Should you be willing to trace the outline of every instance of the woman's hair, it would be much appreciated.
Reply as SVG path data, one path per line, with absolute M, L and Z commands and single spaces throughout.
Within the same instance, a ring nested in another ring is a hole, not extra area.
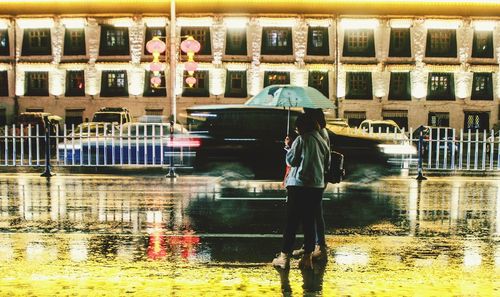
M 310 114 L 304 113 L 298 116 L 296 120 L 295 125 L 298 130 L 299 134 L 302 134 L 314 131 L 317 127 L 317 123 L 313 117 Z
M 321 129 L 325 128 L 326 126 L 326 121 L 325 116 L 322 109 L 320 108 L 304 108 L 304 112 L 312 117 L 319 125 Z

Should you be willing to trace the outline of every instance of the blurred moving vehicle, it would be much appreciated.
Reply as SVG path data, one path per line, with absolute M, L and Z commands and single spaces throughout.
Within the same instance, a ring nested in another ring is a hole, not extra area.
M 408 139 L 408 138 L 398 125 L 392 120 L 364 120 L 359 127 L 362 131 L 370 134 L 376 137 L 398 139 Z
M 86 133 L 87 137 L 73 136 L 58 145 L 59 155 L 59 161 L 68 165 L 76 164 L 81 165 L 168 165 L 172 163 L 178 167 L 192 167 L 196 153 L 196 149 L 200 144 L 199 138 L 193 137 L 181 124 L 159 123 L 128 123 L 121 126 L 121 130 L 115 131 L 114 136 L 106 130 L 105 134 L 100 132 L 100 125 L 93 125 L 95 133 Z M 108 129 L 112 125 L 106 125 Z
M 440 127 L 420 125 L 412 134 L 412 138 L 418 147 L 418 143 L 420 134 L 422 134 L 423 140 L 422 155 L 427 156 L 429 152 L 434 155 L 438 148 L 441 155 L 446 151 L 447 154 L 451 154 L 453 150 L 457 153 L 458 151 L 458 142 L 455 141 L 456 137 L 454 129 L 449 127 Z
M 187 108 L 187 121 L 192 133 L 205 136 L 202 140 L 198 153 L 196 163 L 200 168 L 208 169 L 211 163 L 231 161 L 236 161 L 251 169 L 255 176 L 263 178 L 282 178 L 285 167 L 283 141 L 287 133 L 287 126 L 289 126 L 290 137 L 296 137 L 294 130 L 294 124 L 297 117 L 302 112 L 302 108 L 291 108 L 290 113 L 290 118 L 288 122 L 288 108 L 278 107 L 266 107 L 239 105 L 204 105 Z M 343 154 L 348 175 L 351 168 L 357 164 L 386 164 L 386 157 L 378 146 L 382 141 L 354 135 L 335 133 L 327 126 L 333 150 Z
M 93 117 L 92 122 L 96 122 L 115 123 L 120 126 L 124 124 L 132 122 L 131 116 L 127 108 L 119 107 L 103 107 L 98 111 L 94 113 Z

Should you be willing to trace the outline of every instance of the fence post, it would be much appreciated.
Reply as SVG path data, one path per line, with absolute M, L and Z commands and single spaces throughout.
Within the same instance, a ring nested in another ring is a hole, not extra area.
M 49 120 L 48 119 L 44 119 L 45 123 L 45 171 L 40 176 L 49 178 L 55 174 L 51 174 L 50 167 L 50 138 L 51 124 Z
M 423 142 L 423 135 L 421 131 L 419 135 L 418 150 L 418 166 L 417 171 L 418 169 L 418 175 L 415 179 L 419 181 L 423 180 L 427 180 L 427 179 L 423 174 L 423 158 L 422 154 Z
M 176 178 L 177 176 L 177 174 L 175 172 L 173 156 L 174 152 L 174 121 L 170 121 L 170 144 L 171 144 L 169 160 L 169 171 L 166 176 L 168 178 Z

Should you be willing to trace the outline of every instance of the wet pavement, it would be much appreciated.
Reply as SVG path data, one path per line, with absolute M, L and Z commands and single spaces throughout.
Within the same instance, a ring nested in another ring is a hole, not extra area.
M 181 176 L 174 180 L 165 179 L 161 175 L 149 176 L 71 175 L 53 177 L 49 181 L 32 174 L 2 174 L 0 178 L 0 296 L 89 296 L 280 296 L 288 281 L 292 296 L 312 295 L 337 296 L 500 296 L 500 179 L 481 177 L 450 177 L 432 178 L 420 184 L 411 178 L 389 177 L 369 184 L 345 183 L 327 188 L 324 203 L 329 258 L 323 263 L 316 263 L 313 271 L 299 270 L 295 259 L 290 271 L 277 271 L 269 264 L 280 247 L 284 216 L 285 193 L 280 182 L 245 180 L 238 180 L 233 176 Z

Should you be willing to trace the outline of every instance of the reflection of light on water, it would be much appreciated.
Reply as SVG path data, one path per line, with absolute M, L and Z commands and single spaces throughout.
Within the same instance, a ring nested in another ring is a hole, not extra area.
M 463 262 L 464 266 L 469 267 L 476 267 L 481 265 L 482 259 L 479 247 L 470 242 L 465 242 L 464 253 L 464 257 Z
M 12 261 L 14 258 L 14 252 L 11 243 L 0 243 L 0 261 Z
M 29 242 L 26 247 L 26 259 L 29 261 L 41 261 L 48 262 L 55 261 L 57 258 L 57 252 L 58 254 L 57 248 L 53 246 L 49 247 L 45 247 L 42 243 L 36 242 Z
M 408 202 L 408 217 L 410 224 L 410 235 L 415 235 L 417 220 L 418 195 L 418 190 L 417 181 L 412 181 L 411 185 L 409 189 Z
M 494 235 L 500 236 L 500 186 L 497 187 L 496 204 L 496 214 L 495 231 Z
M 119 245 L 117 249 L 117 254 L 116 258 L 120 260 L 121 261 L 133 262 L 134 258 L 134 247 L 131 245 Z
M 71 242 L 70 243 L 70 257 L 71 261 L 76 262 L 81 262 L 86 261 L 88 257 L 88 253 L 87 242 L 85 239 L 78 239 L 80 240 L 75 240 Z
M 367 251 L 362 250 L 358 247 L 340 247 L 335 253 L 334 258 L 336 263 L 342 265 L 360 265 L 364 266 L 368 264 L 369 260 L 369 256 Z

